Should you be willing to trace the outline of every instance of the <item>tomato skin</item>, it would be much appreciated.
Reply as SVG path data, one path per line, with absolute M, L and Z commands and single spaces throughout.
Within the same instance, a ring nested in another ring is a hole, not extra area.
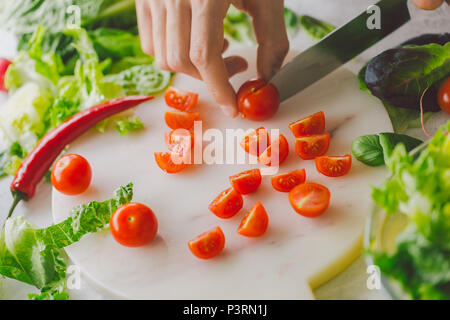
M 438 94 L 438 103 L 440 107 L 445 113 L 450 114 L 450 77 L 448 77 L 442 84 L 439 89 Z
M 274 116 L 278 109 L 280 103 L 280 99 L 278 91 L 274 85 L 265 83 L 267 82 L 259 79 L 257 80 L 250 80 L 243 84 L 239 90 L 237 96 L 239 110 L 244 118 L 247 118 L 254 121 L 264 121 Z
M 204 259 L 210 259 L 216 256 L 224 250 L 225 244 L 225 237 L 221 228 L 217 226 L 211 230 L 203 233 L 188 242 L 188 246 L 190 250 L 197 258 Z
M 165 115 L 165 121 L 166 123 L 170 128 L 174 130 L 179 129 L 184 129 L 188 130 L 192 128 L 194 126 L 194 122 L 199 119 L 199 113 L 188 112 L 178 111 L 172 111 L 170 112 L 166 112 Z
M 259 156 L 270 144 L 270 137 L 268 131 L 263 127 L 261 127 L 247 134 L 242 140 L 240 144 L 241 146 L 246 152 L 255 156 Z
M 194 133 L 185 129 L 178 129 L 171 131 L 169 134 L 165 133 L 165 142 L 169 150 L 173 152 L 176 152 L 181 155 L 185 155 L 193 149 L 195 140 L 194 137 Z
M 328 208 L 331 195 L 329 191 L 325 186 L 315 183 L 305 183 L 297 186 L 289 192 L 289 200 L 294 210 L 299 214 L 305 217 L 309 217 L 310 218 L 319 216 Z
M 350 154 L 343 156 L 321 156 L 315 158 L 315 162 L 317 170 L 322 174 L 329 177 L 339 177 L 344 175 L 348 173 L 351 168 L 352 158 Z
M 177 109 L 181 111 L 190 111 L 197 104 L 198 98 L 198 94 L 196 93 L 180 90 L 176 88 L 171 87 L 166 91 L 165 96 L 165 101 L 168 106 Z
M 243 195 L 249 194 L 255 192 L 258 188 L 262 182 L 262 178 L 261 173 L 259 169 L 251 169 L 253 170 L 248 170 L 235 175 L 229 177 L 232 186 L 234 190 Z
M 9 60 L 4 58 L 0 58 L 0 91 L 8 92 L 6 91 L 8 91 L 5 86 L 4 81 L 5 75 L 7 71 L 8 67 L 13 63 Z
M 211 202 L 208 209 L 218 217 L 224 219 L 228 219 L 232 217 L 238 213 L 242 209 L 243 205 L 243 200 L 242 195 L 232 188 L 229 188 L 222 192 Z
M 289 153 L 289 145 L 286 138 L 282 135 L 280 135 L 279 138 L 272 142 L 270 146 L 258 157 L 258 161 L 262 164 L 269 166 L 280 166 L 286 159 Z M 276 150 L 278 147 L 278 153 Z M 278 159 L 278 161 L 275 160 Z
M 262 204 L 258 201 L 246 215 L 241 222 L 238 228 L 238 233 L 244 236 L 251 237 L 258 237 L 263 235 L 266 231 L 268 227 L 269 218 L 265 209 Z
M 55 162 L 51 172 L 51 180 L 53 187 L 60 192 L 67 195 L 77 195 L 83 193 L 89 187 L 92 176 L 92 171 L 89 162 L 82 156 L 75 154 L 67 154 Z
M 299 170 L 295 170 L 291 172 L 271 177 L 271 183 L 274 189 L 280 192 L 289 192 L 295 187 L 300 184 L 304 183 L 306 179 L 306 169 L 301 169 Z
M 136 247 L 143 246 L 151 242 L 154 238 L 158 229 L 158 223 L 156 217 L 150 208 L 140 203 L 131 202 L 121 206 L 112 214 L 110 221 L 110 229 L 113 236 L 117 242 L 124 246 L 131 247 Z
M 160 152 L 158 153 L 154 153 L 156 163 L 157 163 L 158 167 L 167 173 L 172 174 L 177 173 L 181 171 L 186 168 L 187 164 L 187 158 L 179 155 L 177 158 L 179 161 L 179 163 L 175 163 L 172 159 L 172 154 L 174 153 L 165 152 L 167 153 Z
M 325 116 L 323 111 L 321 111 L 316 113 L 305 118 L 301 119 L 289 124 L 289 128 L 295 137 L 301 137 L 307 135 L 311 135 L 324 133 L 325 127 Z
M 299 157 L 304 160 L 308 160 L 316 158 L 315 157 L 324 155 L 328 150 L 330 142 L 330 133 L 325 133 L 323 134 L 313 135 L 301 137 L 297 137 L 295 143 L 295 151 Z

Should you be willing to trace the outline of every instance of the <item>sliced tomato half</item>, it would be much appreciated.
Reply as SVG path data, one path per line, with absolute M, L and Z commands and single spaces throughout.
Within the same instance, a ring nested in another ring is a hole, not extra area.
M 270 142 L 270 137 L 267 131 L 263 126 L 257 129 L 252 131 L 245 136 L 242 140 L 240 144 L 241 146 L 246 152 L 256 156 L 258 156 L 269 146 Z
M 227 219 L 232 217 L 238 213 L 242 209 L 243 205 L 243 200 L 242 195 L 232 188 L 230 188 L 220 193 L 214 200 L 213 200 L 209 206 L 209 210 L 213 213 L 220 218 Z
M 197 257 L 201 259 L 208 259 L 212 258 L 216 256 L 224 250 L 225 244 L 225 237 L 221 228 L 217 226 L 211 230 L 203 233 L 198 236 L 194 239 L 188 242 L 188 246 L 191 252 Z
M 255 192 L 261 184 L 262 178 L 261 173 L 259 169 L 254 169 L 245 171 L 235 175 L 229 177 L 232 186 L 236 191 L 243 195 Z
M 258 161 L 262 164 L 269 166 L 278 166 L 282 164 L 286 159 L 289 153 L 289 145 L 286 138 L 281 134 L 278 139 L 271 143 L 269 147 L 258 157 Z
M 328 150 L 330 142 L 330 133 L 323 133 L 325 134 L 320 134 L 301 137 L 297 137 L 295 143 L 295 151 L 299 157 L 304 160 L 308 160 L 316 158 L 316 157 L 324 155 Z
M 157 165 L 164 171 L 167 173 L 172 174 L 177 173 L 183 170 L 187 165 L 187 160 L 182 157 L 177 156 L 173 153 L 165 152 L 167 153 L 160 152 L 154 154 Z M 173 160 L 176 159 L 176 161 Z
M 184 155 L 188 153 L 193 149 L 194 145 L 194 136 L 193 132 L 185 129 L 177 129 L 165 134 L 165 142 L 169 150 L 173 152 L 176 152 L 181 155 Z
M 281 192 L 288 192 L 298 185 L 304 183 L 306 179 L 306 173 L 305 169 L 298 169 L 300 170 L 295 170 L 291 172 L 274 176 L 271 177 L 271 183 L 274 189 Z
M 174 130 L 179 129 L 179 128 L 188 130 L 192 128 L 194 126 L 194 122 L 199 119 L 199 113 L 188 112 L 178 111 L 172 111 L 170 112 L 166 112 L 165 115 L 165 121 L 168 126 L 172 129 Z
M 330 192 L 325 186 L 315 183 L 305 183 L 297 186 L 289 192 L 289 199 L 292 206 L 295 211 L 301 215 L 307 217 L 315 217 L 319 216 L 328 208 L 331 196 Z
M 268 227 L 269 219 L 268 215 L 265 209 L 262 204 L 258 201 L 253 207 L 246 215 L 241 222 L 238 228 L 238 233 L 244 236 L 251 237 L 258 237 L 263 235 L 266 231 Z
M 351 167 L 352 158 L 350 154 L 343 156 L 326 156 L 316 157 L 315 161 L 317 170 L 321 173 L 329 177 L 338 177 L 342 176 L 346 174 L 350 171 Z
M 181 90 L 172 87 L 167 90 L 165 94 L 165 98 L 166 104 L 170 107 L 177 109 L 181 111 L 188 111 L 192 110 L 197 103 L 198 99 L 198 94 L 196 93 Z
M 324 133 L 325 127 L 325 117 L 324 112 L 321 111 L 307 117 L 294 122 L 289 125 L 290 130 L 291 130 L 295 137 L 299 137 L 307 135 L 319 134 Z

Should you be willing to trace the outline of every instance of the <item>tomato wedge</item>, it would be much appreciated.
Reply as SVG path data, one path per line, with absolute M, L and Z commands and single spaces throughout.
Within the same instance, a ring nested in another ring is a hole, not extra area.
M 291 172 L 274 176 L 271 177 L 271 183 L 274 189 L 281 192 L 288 192 L 292 190 L 296 186 L 305 182 L 306 178 L 306 172 L 304 168 L 299 170 L 295 170 Z
M 315 157 L 324 155 L 328 151 L 330 140 L 330 133 L 323 133 L 325 134 L 320 134 L 301 137 L 297 137 L 295 143 L 295 151 L 299 157 L 304 160 L 308 160 L 316 158 Z
M 195 113 L 179 111 L 172 111 L 170 112 L 166 112 L 165 115 L 165 121 L 168 126 L 172 129 L 175 130 L 180 128 L 188 130 L 192 128 L 194 125 L 194 121 L 198 120 L 199 118 L 199 113 Z
M 331 196 L 329 190 L 325 186 L 315 183 L 305 183 L 297 186 L 289 192 L 289 200 L 292 206 L 296 212 L 303 216 L 308 217 L 316 217 L 321 215 L 328 207 Z
M 209 206 L 209 210 L 213 213 L 220 218 L 227 219 L 232 217 L 238 213 L 242 209 L 243 205 L 243 200 L 242 195 L 232 188 L 230 188 L 220 193 L 214 200 L 213 200 Z
M 268 228 L 269 218 L 265 209 L 262 204 L 258 201 L 246 215 L 241 222 L 238 228 L 238 233 L 244 236 L 251 237 L 258 237 L 264 234 Z
M 188 242 L 188 246 L 191 252 L 197 257 L 201 259 L 208 259 L 212 258 L 216 256 L 221 252 L 222 252 L 225 246 L 225 237 L 220 227 L 217 226 L 211 230 L 203 233 L 198 236 L 194 239 Z
M 9 60 L 4 58 L 0 58 L 0 91 L 4 91 L 6 92 L 7 90 L 4 83 L 5 74 L 6 74 L 8 67 L 13 63 Z
M 245 136 L 242 140 L 240 144 L 241 146 L 246 152 L 256 156 L 258 156 L 269 146 L 270 142 L 270 137 L 267 131 L 263 126 L 257 129 L 252 131 Z
M 165 98 L 166 104 L 170 107 L 177 109 L 181 111 L 190 111 L 196 104 L 198 100 L 198 95 L 199 94 L 181 90 L 172 87 L 167 90 L 165 94 Z
M 344 175 L 348 173 L 351 167 L 352 158 L 350 154 L 343 156 L 326 156 L 316 157 L 315 161 L 317 170 L 321 173 L 329 177 L 339 177 Z
M 173 152 L 176 152 L 181 155 L 184 155 L 193 149 L 194 143 L 194 135 L 191 131 L 184 129 L 177 129 L 165 134 L 165 142 L 169 150 Z
M 182 157 L 178 156 L 178 157 L 173 153 L 165 152 L 167 153 L 160 152 L 154 154 L 157 165 L 164 171 L 167 173 L 172 174 L 177 173 L 183 170 L 187 165 L 187 161 Z M 177 161 L 173 160 L 172 156 L 173 154 Z
M 307 135 L 319 134 L 324 133 L 325 127 L 325 117 L 324 112 L 320 111 L 312 115 L 294 122 L 289 125 L 290 130 L 291 130 L 295 137 L 299 137 Z
M 239 193 L 244 195 L 255 192 L 261 184 L 262 178 L 261 173 L 259 169 L 254 169 L 245 171 L 235 175 L 229 177 L 232 187 Z
M 279 138 L 272 142 L 270 146 L 258 157 L 258 161 L 262 164 L 269 166 L 278 166 L 282 164 L 286 159 L 289 153 L 289 145 L 286 138 L 282 135 L 280 135 Z

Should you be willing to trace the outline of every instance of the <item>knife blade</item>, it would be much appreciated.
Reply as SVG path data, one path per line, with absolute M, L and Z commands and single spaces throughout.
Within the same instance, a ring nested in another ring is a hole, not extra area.
M 276 86 L 280 94 L 280 101 L 284 101 L 312 84 L 355 57 L 367 49 L 410 20 L 410 16 L 407 4 L 408 0 L 382 0 L 375 4 L 379 9 L 380 28 L 369 29 L 368 24 L 368 19 L 377 13 L 365 11 L 355 18 L 343 26 L 329 34 L 319 42 L 305 51 L 301 53 L 279 70 L 279 71 L 269 82 Z

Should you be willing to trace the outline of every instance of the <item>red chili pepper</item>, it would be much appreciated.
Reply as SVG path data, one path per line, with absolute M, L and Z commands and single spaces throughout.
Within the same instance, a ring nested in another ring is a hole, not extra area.
M 14 200 L 8 215 L 10 217 L 14 209 L 20 200 L 27 200 L 33 197 L 37 185 L 42 179 L 52 164 L 68 144 L 101 121 L 115 114 L 119 113 L 136 106 L 141 103 L 149 100 L 153 98 L 148 96 L 128 96 L 107 101 L 79 112 L 45 135 L 22 162 L 10 187 Z
M 0 57 L 0 91 L 4 91 L 6 92 L 7 90 L 4 84 L 4 78 L 8 68 L 10 66 L 12 62 L 10 60 L 3 58 Z

